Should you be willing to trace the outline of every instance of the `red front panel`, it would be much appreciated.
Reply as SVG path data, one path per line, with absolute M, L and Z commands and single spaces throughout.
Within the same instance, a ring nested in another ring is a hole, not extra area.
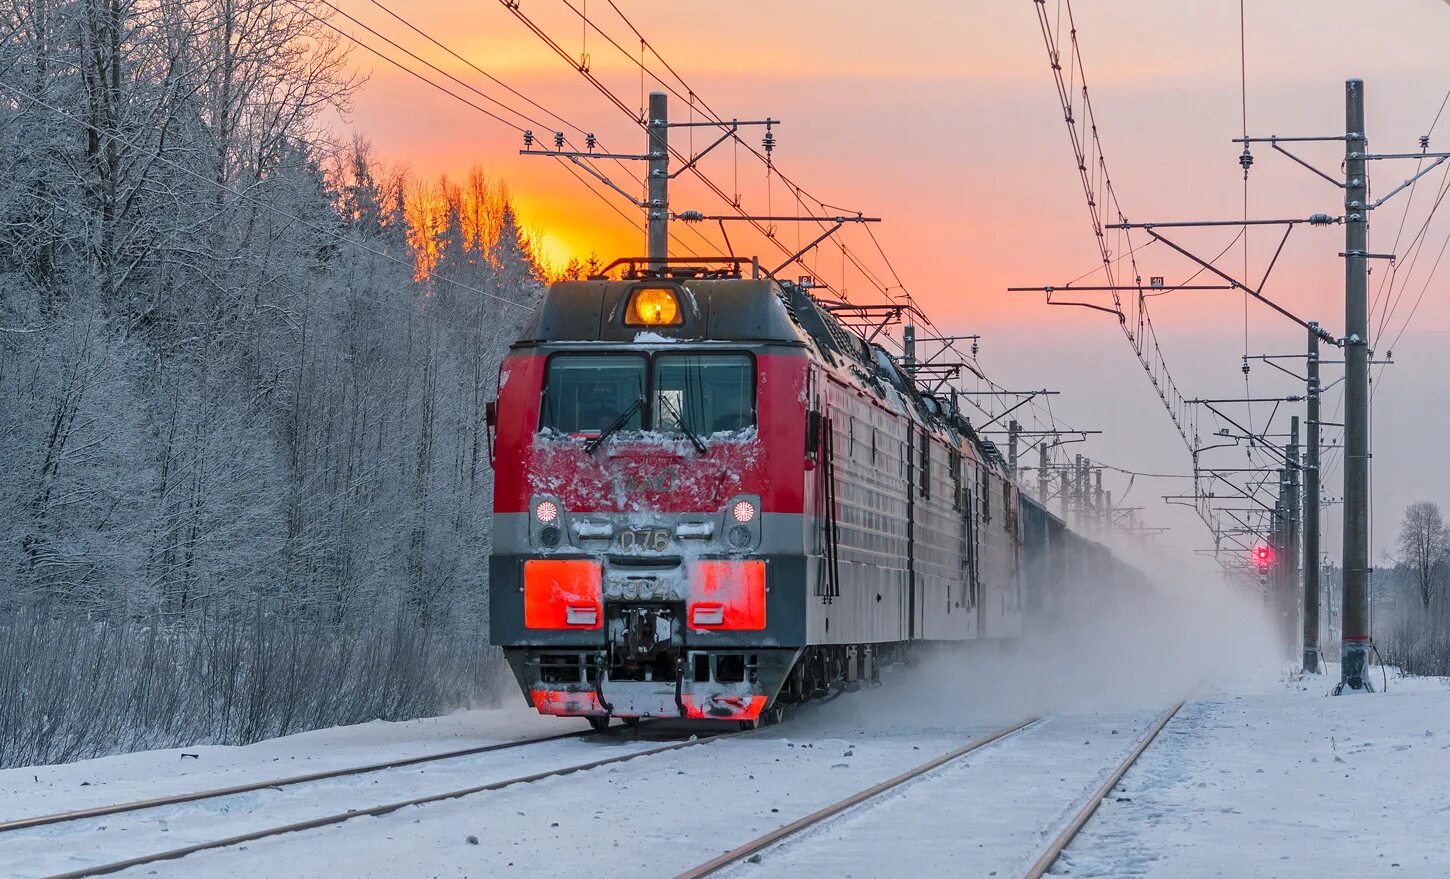
M 690 563 L 690 595 L 688 610 L 690 628 L 698 630 L 764 630 L 766 623 L 765 583 L 765 562 L 758 560 L 701 560 Z
M 499 411 L 495 464 L 495 512 L 527 513 L 530 498 L 537 494 L 555 495 L 569 512 L 694 512 L 720 509 L 730 498 L 740 494 L 758 494 L 767 513 L 802 513 L 804 508 L 805 384 L 809 359 L 801 354 L 756 354 L 757 424 L 755 437 L 741 440 L 712 440 L 702 456 L 684 440 L 643 442 L 625 437 L 612 438 L 592 456 L 584 450 L 582 441 L 542 437 L 537 433 L 547 354 L 513 354 L 501 365 Z
M 524 621 L 526 627 L 538 629 L 600 629 L 603 624 L 601 581 L 603 568 L 599 562 L 591 560 L 561 560 L 531 559 L 524 562 Z

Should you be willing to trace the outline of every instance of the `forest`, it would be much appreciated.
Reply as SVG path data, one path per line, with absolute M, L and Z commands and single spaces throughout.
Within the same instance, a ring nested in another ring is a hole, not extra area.
M 424 181 L 375 155 L 364 138 L 337 134 L 361 80 L 326 20 L 328 7 L 305 0 L 18 0 L 0 6 L 0 767 L 44 763 L 184 742 L 243 743 L 318 726 L 434 713 L 486 699 L 498 672 L 485 644 L 491 484 L 484 405 L 494 394 L 499 360 L 541 296 L 544 275 L 502 183 L 479 169 L 462 181 Z

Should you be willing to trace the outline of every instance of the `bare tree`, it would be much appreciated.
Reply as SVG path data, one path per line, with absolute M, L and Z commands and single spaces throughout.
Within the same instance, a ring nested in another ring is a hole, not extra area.
M 1440 567 L 1450 556 L 1450 528 L 1446 525 L 1439 506 L 1433 502 L 1421 501 L 1408 505 L 1398 535 L 1399 560 L 1411 573 L 1424 609 L 1428 611 L 1439 586 Z

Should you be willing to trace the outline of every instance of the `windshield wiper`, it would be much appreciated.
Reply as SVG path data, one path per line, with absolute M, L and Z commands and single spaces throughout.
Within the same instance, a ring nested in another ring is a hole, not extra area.
M 633 415 L 643 407 L 644 399 L 642 395 L 634 401 L 613 423 L 597 436 L 587 441 L 584 446 L 586 453 L 592 454 L 611 436 L 623 427 Z
M 690 430 L 680 412 L 667 397 L 660 396 L 659 401 L 668 411 L 671 417 L 699 454 L 703 456 L 707 453 L 707 447 L 699 437 Z

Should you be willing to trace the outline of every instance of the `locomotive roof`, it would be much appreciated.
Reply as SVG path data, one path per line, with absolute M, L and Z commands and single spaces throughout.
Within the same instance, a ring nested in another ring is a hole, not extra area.
M 887 385 L 914 407 L 921 421 L 960 434 L 979 450 L 981 461 L 1006 473 L 1006 462 L 992 443 L 979 436 L 972 426 L 934 397 L 922 393 L 885 349 L 850 331 L 799 286 L 767 279 L 713 278 L 682 279 L 649 277 L 620 280 L 559 281 L 549 287 L 534 320 L 516 346 L 525 347 L 546 343 L 599 341 L 619 343 L 654 342 L 663 340 L 747 342 L 813 347 L 831 363 L 852 363 L 857 375 L 884 392 Z M 670 288 L 680 302 L 683 321 L 679 326 L 638 327 L 624 325 L 624 312 L 631 292 L 642 287 Z
M 636 342 L 644 332 L 657 337 L 690 341 L 764 342 L 805 346 L 809 341 L 782 301 L 780 287 L 772 280 L 728 279 L 646 279 L 634 280 L 559 281 L 550 287 L 534 320 L 519 344 L 576 341 Z M 630 291 L 643 287 L 672 289 L 680 303 L 683 321 L 679 326 L 639 327 L 624 324 L 624 312 Z

